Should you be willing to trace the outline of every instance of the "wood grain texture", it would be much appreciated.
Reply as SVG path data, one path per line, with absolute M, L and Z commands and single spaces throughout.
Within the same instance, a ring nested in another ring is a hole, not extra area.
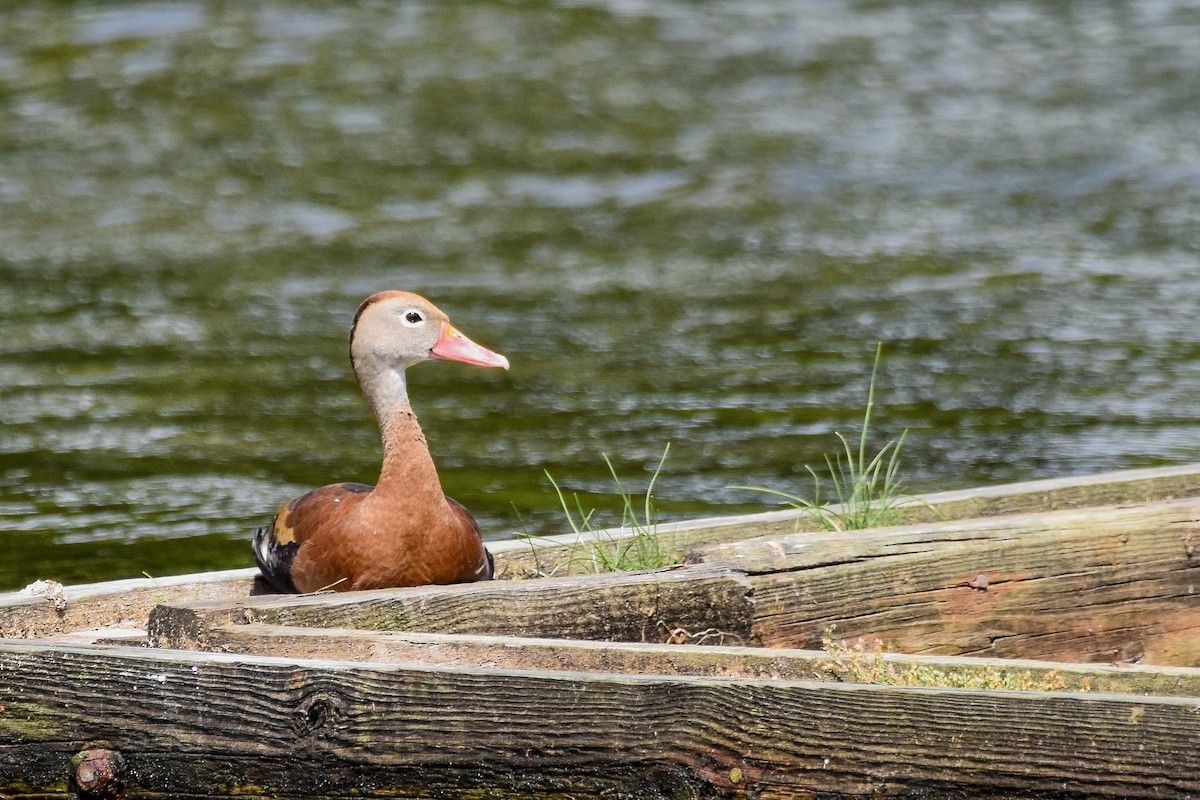
M 214 625 L 253 622 L 305 626 L 504 635 L 532 635 L 612 641 L 666 641 L 676 629 L 696 630 L 718 629 L 730 639 L 749 640 L 751 622 L 750 587 L 743 575 L 721 566 L 705 566 L 636 573 L 617 573 L 523 581 L 508 581 L 306 596 L 276 595 L 184 605 L 161 605 L 152 612 L 148 628 L 151 641 L 163 646 L 209 646 L 207 631 Z
M 229 796 L 237 793 L 438 796 L 484 793 L 499 797 L 558 792 L 575 796 L 692 797 L 720 795 L 811 799 L 816 793 L 938 797 L 1190 797 L 1200 793 L 1197 699 L 912 689 L 774 680 L 594 675 L 369 665 L 182 652 L 0 642 L 0 791 L 10 794 L 56 790 L 72 753 L 99 739 L 123 754 L 134 791 Z
M 911 498 L 905 503 L 912 508 L 913 521 L 944 521 L 1022 513 L 1036 513 L 1110 505 L 1143 504 L 1200 496 L 1200 463 L 1164 467 L 1139 469 L 1081 476 L 1073 476 L 933 493 Z
M 249 595 L 256 569 L 241 569 L 157 578 L 139 578 L 64 587 L 63 598 L 66 606 L 58 608 L 48 600 L 14 592 L 0 594 L 0 638 L 46 638 L 106 627 L 134 627 L 144 629 L 148 615 L 154 606 L 163 602 L 184 602 Z
M 67 587 L 67 608 L 61 614 L 51 603 L 16 592 L 0 593 L 0 637 L 43 637 L 100 627 L 105 623 L 122 621 L 144 629 L 149 611 L 157 603 L 249 595 L 254 569 L 238 569 L 193 576 L 170 576 Z M 1123 471 L 1106 474 L 1035 481 L 915 496 L 909 504 L 913 520 L 949 520 L 1000 514 L 1033 512 L 1105 504 L 1138 503 L 1200 495 L 1200 463 L 1170 467 Z M 765 536 L 779 536 L 814 527 L 800 510 L 779 510 L 757 514 L 690 520 L 657 526 L 662 536 L 683 549 L 709 544 Z M 504 577 L 533 573 L 534 563 L 530 541 L 512 539 L 487 543 L 495 555 L 498 575 Z M 544 567 L 559 563 L 580 538 L 574 535 L 538 537 L 537 544 Z M 622 531 L 603 531 L 592 535 L 598 538 L 622 536 Z
M 899 651 L 1039 658 L 1068 661 L 1144 660 L 1154 664 L 1194 666 L 1200 659 L 1200 501 L 1193 499 L 1122 508 L 1112 507 L 920 525 L 843 534 L 801 534 L 710 546 L 694 554 L 700 562 L 727 563 L 748 572 L 754 585 L 756 638 L 767 645 L 816 647 L 827 627 L 837 625 L 837 636 L 879 638 Z
M 383 632 L 342 629 L 318 629 L 257 624 L 223 626 L 210 631 L 210 642 L 221 651 L 295 658 L 335 659 L 495 669 L 805 680 L 835 680 L 830 654 L 822 651 L 717 645 L 695 646 L 686 642 L 668 644 L 609 642 L 452 634 Z M 1200 697 L 1200 669 L 1127 665 L 1073 664 L 1030 660 L 883 654 L 882 659 L 902 670 L 917 664 L 946 674 L 982 677 L 1027 674 L 1036 682 L 1051 674 L 1061 678 L 1065 690 L 1087 689 L 1099 693 Z M 699 638 L 717 636 L 708 631 Z
M 906 521 L 912 523 L 953 520 L 1021 513 L 1036 513 L 1095 506 L 1153 502 L 1200 496 L 1200 463 L 1177 466 L 1122 471 L 1088 476 L 1076 476 L 918 495 L 903 501 Z M 666 548 L 684 551 L 709 544 L 819 530 L 823 527 L 803 510 L 789 509 L 754 514 L 709 518 L 661 524 L 656 529 Z M 497 574 L 502 577 L 529 575 L 536 569 L 532 548 L 537 547 L 537 560 L 545 570 L 562 563 L 572 550 L 590 539 L 609 540 L 631 534 L 627 531 L 607 530 L 579 536 L 572 534 L 488 543 L 496 558 Z

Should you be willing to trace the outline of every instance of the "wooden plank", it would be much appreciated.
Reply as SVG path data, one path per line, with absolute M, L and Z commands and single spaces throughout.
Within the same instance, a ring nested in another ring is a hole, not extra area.
M 53 603 L 16 592 L 0 593 L 0 637 L 43 637 L 100 628 L 109 624 L 145 627 L 149 611 L 157 603 L 248 595 L 255 569 L 238 569 L 203 574 L 127 580 L 65 588 L 66 609 L 58 609 Z M 1200 463 L 1169 467 L 1124 471 L 1100 475 L 1043 480 L 915 496 L 909 503 L 913 520 L 943 520 L 1090 505 L 1141 502 L 1200 495 Z M 670 545 L 685 549 L 717 542 L 739 540 L 768 535 L 784 535 L 813 527 L 811 520 L 798 510 L 781 510 L 762 513 L 663 523 L 656 530 Z M 537 538 L 535 545 L 522 538 L 489 542 L 488 547 L 495 553 L 499 577 L 517 577 L 534 573 L 533 546 L 547 570 L 591 539 L 608 540 L 628 535 L 630 531 L 608 530 L 580 537 L 573 534 Z
M 0 638 L 48 638 L 68 636 L 76 632 L 94 630 L 97 637 L 106 635 L 105 629 L 145 628 L 146 620 L 152 608 L 162 602 L 186 602 L 248 595 L 257 569 L 251 568 L 155 578 L 140 578 L 64 587 L 58 602 L 20 592 L 0 593 Z
M 527 635 L 619 641 L 666 641 L 676 629 L 696 630 L 717 629 L 729 639 L 747 640 L 750 633 L 749 585 L 744 576 L 725 567 L 704 566 L 635 573 L 616 573 L 524 581 L 500 581 L 452 586 L 435 586 L 298 596 L 273 595 L 187 604 L 162 604 L 150 616 L 149 635 L 152 642 L 169 647 L 208 647 L 208 630 L 214 625 L 255 622 L 306 626 L 506 635 Z
M 13 797 L 60 791 L 73 754 L 99 739 L 123 755 L 132 792 L 211 796 L 462 796 L 687 797 L 704 796 L 810 798 L 817 794 L 939 797 L 1182 798 L 1200 795 L 1200 736 L 1195 736 L 1198 698 L 943 690 L 769 680 L 498 671 L 279 659 L 211 653 L 2 642 L 0 654 L 0 792 Z
M 335 659 L 493 669 L 808 680 L 842 680 L 844 671 L 834 657 L 825 651 L 721 645 L 719 632 L 682 633 L 672 644 L 611 642 L 513 637 L 306 628 L 257 624 L 220 626 L 210 632 L 210 644 L 222 652 L 318 659 Z M 927 677 L 933 670 L 959 683 L 975 680 L 974 686 L 1001 685 L 1018 676 L 1032 683 L 1061 681 L 1062 690 L 1083 690 L 1101 693 L 1200 697 L 1200 669 L 1127 665 L 1071 664 L 1018 659 L 924 656 L 883 653 L 878 658 L 902 674 L 919 667 Z M 696 647 L 695 639 L 714 639 L 718 643 Z
M 1144 504 L 1200 496 L 1200 463 L 1140 469 L 1081 476 L 1072 476 L 933 493 L 916 496 L 905 502 L 913 512 L 912 521 L 947 521 L 1008 514 L 1044 512 L 1111 505 Z
M 1166 467 L 1130 470 L 1102 474 L 1030 481 L 980 488 L 915 495 L 902 501 L 906 523 L 955 520 L 1006 514 L 1044 512 L 1093 506 L 1144 503 L 1200 496 L 1200 463 Z M 664 548 L 681 552 L 714 543 L 819 530 L 823 527 L 804 510 L 790 509 L 761 513 L 661 523 L 653 531 L 664 543 Z M 496 556 L 498 573 L 502 578 L 534 575 L 539 564 L 546 572 L 562 565 L 571 553 L 586 552 L 589 541 L 612 542 L 634 534 L 631 530 L 609 529 L 596 532 L 490 542 L 488 546 Z
M 729 563 L 753 576 L 756 640 L 768 645 L 815 647 L 830 624 L 837 626 L 838 636 L 877 638 L 904 652 L 1045 658 L 1064 661 L 1144 660 L 1155 664 L 1191 666 L 1200 661 L 1200 500 L 1192 499 L 1132 507 L 1091 509 L 910 526 L 842 534 L 799 534 L 711 546 L 694 554 L 699 562 Z

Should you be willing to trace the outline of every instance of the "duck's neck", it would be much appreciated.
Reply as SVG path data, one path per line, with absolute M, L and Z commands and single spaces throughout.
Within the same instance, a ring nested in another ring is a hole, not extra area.
M 378 487 L 381 491 L 400 491 L 407 500 L 413 500 L 422 495 L 428 495 L 429 502 L 444 503 L 444 498 L 437 472 L 424 435 L 410 406 L 406 406 L 402 409 L 395 411 L 389 420 L 381 422 L 384 455 Z
M 377 488 L 381 494 L 397 493 L 410 502 L 423 500 L 440 505 L 446 503 L 427 442 L 408 399 L 405 372 L 392 369 L 383 369 L 359 375 L 360 382 L 379 423 L 383 444 L 384 456 Z

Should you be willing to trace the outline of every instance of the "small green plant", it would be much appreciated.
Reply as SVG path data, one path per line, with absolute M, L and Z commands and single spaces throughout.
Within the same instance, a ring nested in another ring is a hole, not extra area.
M 578 539 L 568 546 L 566 554 L 551 567 L 540 551 L 549 548 L 534 537 L 526 536 L 531 548 L 537 575 L 592 573 L 653 569 L 680 563 L 683 554 L 672 538 L 658 533 L 653 491 L 670 449 L 668 444 L 659 460 L 643 495 L 639 499 L 626 490 L 609 457 L 602 454 L 622 502 L 620 527 L 616 529 L 594 529 L 592 522 L 596 509 L 585 510 L 577 493 L 570 497 L 547 470 L 545 474 L 554 489 L 567 522 Z
M 814 492 L 812 500 L 790 493 L 764 487 L 736 486 L 730 488 L 762 492 L 784 498 L 787 504 L 810 513 L 827 529 L 833 531 L 861 529 L 896 524 L 902 520 L 903 512 L 899 505 L 902 494 L 902 485 L 897 479 L 901 449 L 907 434 L 907 429 L 895 440 L 890 441 L 868 460 L 868 442 L 871 419 L 875 401 L 876 377 L 882 353 L 882 342 L 877 347 L 869 385 L 867 401 L 856 453 L 849 442 L 840 432 L 835 434 L 841 443 L 843 452 L 825 458 L 828 475 L 834 489 L 834 506 L 821 501 L 821 478 L 810 465 L 805 467 L 814 480 Z
M 842 682 L 865 683 L 899 686 L 924 686 L 981 689 L 997 689 L 1035 691 L 1073 691 L 1088 692 L 1091 688 L 1090 678 L 1085 677 L 1074 687 L 1069 686 L 1061 672 L 1054 670 L 1037 673 L 1026 670 L 1010 670 L 988 665 L 978 669 L 949 670 L 917 663 L 899 665 L 885 657 L 882 641 L 876 640 L 868 643 L 860 639 L 851 644 L 833 639 L 836 626 L 831 626 L 823 632 L 822 646 L 829 659 L 816 664 L 821 676 L 830 677 Z

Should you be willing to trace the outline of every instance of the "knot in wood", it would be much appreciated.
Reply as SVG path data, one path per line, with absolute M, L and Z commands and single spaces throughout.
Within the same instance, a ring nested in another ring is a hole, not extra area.
M 92 748 L 79 753 L 72 759 L 73 773 L 69 781 L 69 789 L 81 800 L 122 800 L 125 796 L 125 764 L 120 752 L 103 748 Z
M 338 703 L 335 697 L 323 692 L 318 692 L 304 699 L 298 711 L 297 732 L 300 736 L 308 736 L 335 720 L 338 712 Z

